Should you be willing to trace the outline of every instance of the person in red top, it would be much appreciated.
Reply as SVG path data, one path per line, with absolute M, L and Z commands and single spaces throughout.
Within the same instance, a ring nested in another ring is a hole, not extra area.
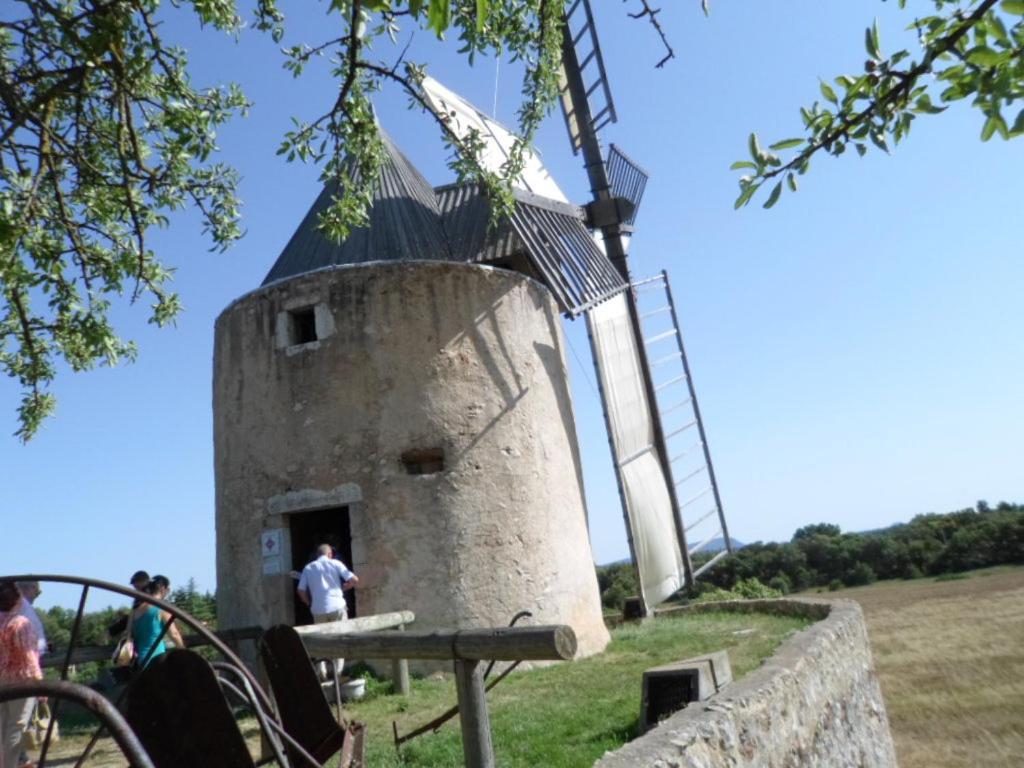
M 22 596 L 16 584 L 10 580 L 0 580 L 0 685 L 13 682 L 42 679 L 40 664 L 38 634 L 28 619 L 15 611 Z M 27 727 L 35 705 L 35 698 L 0 702 L 0 768 L 17 768 L 23 732 Z

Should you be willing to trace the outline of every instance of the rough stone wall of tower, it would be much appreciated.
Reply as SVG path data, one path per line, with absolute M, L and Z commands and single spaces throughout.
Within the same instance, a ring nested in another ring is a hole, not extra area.
M 360 615 L 411 608 L 418 628 L 503 626 L 516 611 L 531 610 L 537 623 L 567 623 L 576 630 L 581 656 L 600 651 L 607 643 L 586 523 L 581 470 L 558 311 L 547 289 L 520 274 L 482 266 L 447 262 L 394 262 L 323 269 L 263 287 L 231 304 L 217 320 L 214 368 L 218 610 L 225 627 L 292 622 L 294 581 L 287 572 L 304 564 L 290 561 L 290 516 L 317 509 L 348 507 L 354 568 L 362 580 L 357 596 Z M 314 314 L 316 340 L 297 344 L 290 324 L 297 310 Z M 443 470 L 412 474 L 402 457 L 443 454 Z M 262 546 L 269 541 L 280 550 L 275 560 Z

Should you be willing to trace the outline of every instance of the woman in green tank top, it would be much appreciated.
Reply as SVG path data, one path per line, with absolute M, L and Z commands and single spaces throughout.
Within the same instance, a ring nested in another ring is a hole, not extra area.
M 132 638 L 134 643 L 137 663 L 146 666 L 155 658 L 166 652 L 167 648 L 163 636 L 164 628 L 171 619 L 171 615 L 157 607 L 141 601 L 133 610 L 132 627 Z M 163 576 L 155 576 L 143 591 L 159 599 L 165 599 L 170 591 L 169 580 Z M 183 648 L 184 644 L 176 626 L 172 623 L 168 628 L 165 636 L 169 636 L 176 648 Z

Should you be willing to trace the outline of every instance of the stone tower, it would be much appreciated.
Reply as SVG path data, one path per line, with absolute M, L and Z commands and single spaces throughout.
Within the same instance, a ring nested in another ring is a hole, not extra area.
M 488 205 L 473 187 L 432 188 L 386 136 L 387 159 L 370 213 L 371 225 L 334 246 L 316 230 L 317 213 L 331 200 L 325 189 L 259 288 L 229 305 L 216 322 L 214 381 L 218 610 L 224 627 L 304 621 L 291 572 L 301 569 L 318 543 L 329 541 L 362 579 L 351 606 L 358 616 L 410 608 L 419 629 L 505 625 L 516 611 L 530 610 L 536 623 L 569 623 L 577 633 L 581 656 L 600 651 L 607 643 L 586 523 L 581 471 L 559 316 L 597 300 L 604 273 L 586 276 L 586 259 L 601 259 L 573 206 L 524 194 L 503 229 L 487 229 Z

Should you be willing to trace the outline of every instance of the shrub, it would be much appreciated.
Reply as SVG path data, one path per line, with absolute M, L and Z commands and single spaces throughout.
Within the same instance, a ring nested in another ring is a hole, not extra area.
M 717 587 L 712 587 L 703 591 L 692 600 L 696 603 L 701 603 L 742 599 L 739 595 L 734 592 Z
M 936 582 L 942 582 L 958 580 L 965 580 L 971 577 L 970 575 L 965 573 L 945 573 L 938 576 L 933 580 Z
M 910 580 L 923 578 L 924 574 L 918 566 L 912 564 L 904 570 L 902 577 L 905 580 Z
M 700 603 L 749 599 L 755 599 L 774 598 L 782 596 L 782 592 L 765 585 L 755 578 L 740 580 L 732 590 L 725 590 L 718 587 L 705 588 L 692 602 Z
M 828 587 L 829 591 L 837 591 L 843 588 L 844 586 L 843 582 L 839 579 L 834 579 L 829 582 Z
M 792 585 L 789 579 L 785 574 L 779 573 L 769 581 L 768 586 L 783 595 L 789 594 L 792 590 Z
M 874 570 L 866 562 L 857 562 L 847 573 L 844 579 L 844 583 L 848 586 L 863 586 L 873 583 L 877 578 Z
M 738 581 L 733 590 L 735 593 L 739 594 L 741 598 L 748 599 L 753 599 L 776 598 L 781 596 L 782 592 L 764 584 L 754 577 Z

